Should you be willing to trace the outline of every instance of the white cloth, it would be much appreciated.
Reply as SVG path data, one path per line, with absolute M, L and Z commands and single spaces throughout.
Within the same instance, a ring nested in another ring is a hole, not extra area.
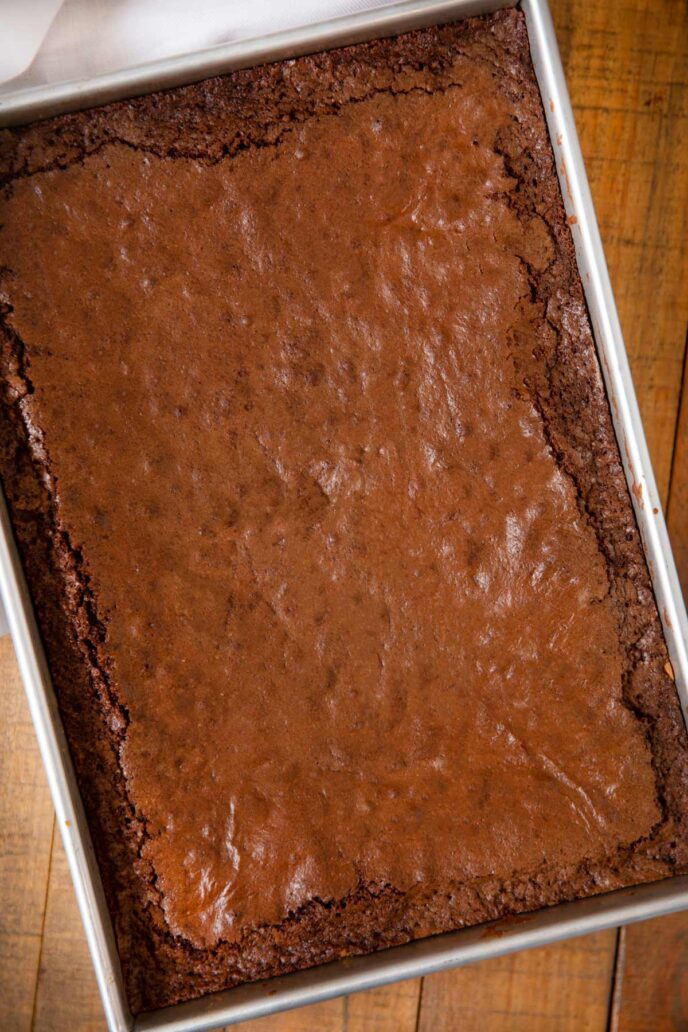
M 360 10 L 390 6 L 399 0 L 0 0 L 0 94 L 28 89 L 39 85 L 69 82 L 80 78 L 110 73 L 152 61 L 195 51 L 231 41 L 248 39 L 353 13 Z
M 28 3 L 17 0 L 0 0 L 0 82 L 13 79 L 29 67 L 34 59 L 63 0 L 32 0 Z

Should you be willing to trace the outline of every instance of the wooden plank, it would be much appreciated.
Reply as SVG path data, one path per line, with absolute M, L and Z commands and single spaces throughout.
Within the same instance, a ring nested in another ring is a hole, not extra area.
M 643 1032 L 648 1029 L 658 1032 L 688 1029 L 688 911 L 662 919 L 631 926 L 622 931 L 622 947 L 619 951 L 613 1007 L 610 1025 L 611 1032 Z M 688 598 L 688 365 L 684 362 L 681 406 L 676 434 L 668 509 L 668 525 L 684 593 Z
M 685 375 L 688 264 L 686 254 L 686 193 L 688 189 L 688 94 L 685 53 L 688 46 L 688 10 L 683 2 L 663 2 L 644 5 L 637 41 L 628 47 L 645 51 L 638 63 L 647 67 L 651 59 L 650 78 L 639 80 L 637 98 L 648 111 L 643 117 L 636 102 L 638 131 L 636 165 L 627 159 L 619 170 L 618 198 L 625 197 L 623 231 L 604 209 L 604 197 L 615 198 L 602 187 L 601 222 L 649 442 L 661 492 L 667 487 L 671 466 L 671 489 L 667 510 L 668 526 L 684 592 L 688 594 L 688 406 Z M 621 930 L 610 1028 L 616 1032 L 688 1029 L 688 916 L 682 914 Z M 578 117 L 582 135 L 616 131 L 615 114 L 603 116 L 593 110 Z M 670 434 L 675 397 L 681 401 L 676 434 Z M 637 181 L 632 189 L 625 177 L 632 168 Z M 613 102 L 622 106 L 629 100 L 616 97 Z M 590 164 L 595 189 L 597 168 Z M 629 208 L 632 233 L 626 229 Z M 657 44 L 652 58 L 653 34 Z M 648 20 L 655 24 L 648 35 Z
M 32 1032 L 104 1032 L 106 1028 L 103 1010 L 64 852 L 59 835 L 56 831 L 50 874 L 49 890 Z
M 688 911 L 667 917 L 630 926 L 622 931 L 622 963 L 618 972 L 609 1032 L 677 1032 L 688 1029 Z
M 370 991 L 242 1024 L 241 1029 L 247 1032 L 346 1032 L 415 1032 L 417 1023 L 421 981 L 417 979 Z
M 342 1032 L 415 1032 L 421 996 L 421 980 L 417 979 L 400 983 L 350 997 L 345 1003 L 342 1027 Z
M 35 995 L 53 828 L 53 811 L 24 692 L 18 672 L 10 637 L 0 638 L 0 681 L 3 703 L 0 711 L 0 879 L 0 1028 L 21 1032 L 30 1030 Z
M 580 138 L 651 452 L 662 497 L 666 497 L 673 444 L 688 307 L 688 206 L 684 203 L 688 186 L 688 91 L 685 54 L 688 47 L 688 8 L 683 0 L 616 0 L 612 3 L 583 0 L 550 0 L 566 70 Z
M 684 362 L 682 400 L 675 439 L 675 449 L 673 459 L 670 494 L 667 513 L 668 527 L 684 597 L 688 600 L 688 363 Z M 688 338 L 686 344 L 686 355 L 688 358 Z
M 320 1032 L 342 1032 L 344 1025 L 344 1000 L 332 1000 L 324 1003 L 292 1010 L 279 1015 L 267 1017 L 243 1023 L 238 1027 L 244 1032 L 312 1032 L 316 1029 Z M 223 1032 L 232 1032 L 231 1026 Z
M 463 1032 L 543 1032 L 602 1032 L 606 1027 L 616 940 L 616 933 L 612 930 L 547 947 L 528 951 L 428 977 L 424 981 L 418 1032 L 439 1032 L 459 1029 Z

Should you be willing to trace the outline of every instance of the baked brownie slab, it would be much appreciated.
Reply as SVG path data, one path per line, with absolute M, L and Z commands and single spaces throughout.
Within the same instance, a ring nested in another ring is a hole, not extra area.
M 258 69 L 0 134 L 0 252 L 4 391 L 1 474 L 39 619 L 107 891 L 132 1006 L 135 1012 L 250 980 L 686 869 L 686 738 L 593 345 L 520 11 L 512 11 Z

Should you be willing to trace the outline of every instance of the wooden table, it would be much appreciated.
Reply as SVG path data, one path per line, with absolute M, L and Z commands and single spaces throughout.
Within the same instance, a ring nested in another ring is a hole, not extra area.
M 652 456 L 684 584 L 688 588 L 688 391 L 685 362 L 688 315 L 688 65 L 688 10 L 685 0 L 553 0 L 553 11 Z M 657 1032 L 688 1029 L 688 914 L 603 933 L 247 1024 L 253 1032 L 466 1032 L 604 1031 Z M 0 641 L 0 745 L 0 1029 L 10 1032 L 84 1032 L 104 1029 L 102 1013 L 40 759 L 9 640 Z

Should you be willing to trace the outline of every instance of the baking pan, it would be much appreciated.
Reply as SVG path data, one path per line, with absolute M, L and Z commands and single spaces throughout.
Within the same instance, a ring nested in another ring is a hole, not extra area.
M 384 951 L 237 988 L 132 1019 L 127 1006 L 111 923 L 44 655 L 4 503 L 0 502 L 0 587 L 45 766 L 109 1026 L 110 1032 L 198 1032 L 392 982 L 618 925 L 688 908 L 688 875 L 545 909 L 522 917 L 437 936 Z M 530 45 L 582 279 L 626 475 L 648 563 L 684 714 L 688 711 L 688 624 L 639 414 L 552 23 L 546 0 L 522 0 L 530 38 Z M 512 4 L 503 0 L 408 0 L 394 5 L 258 39 L 229 44 L 117 74 L 4 97 L 0 102 L 0 124 L 11 124 L 195 80 L 229 70 L 492 11 Z

